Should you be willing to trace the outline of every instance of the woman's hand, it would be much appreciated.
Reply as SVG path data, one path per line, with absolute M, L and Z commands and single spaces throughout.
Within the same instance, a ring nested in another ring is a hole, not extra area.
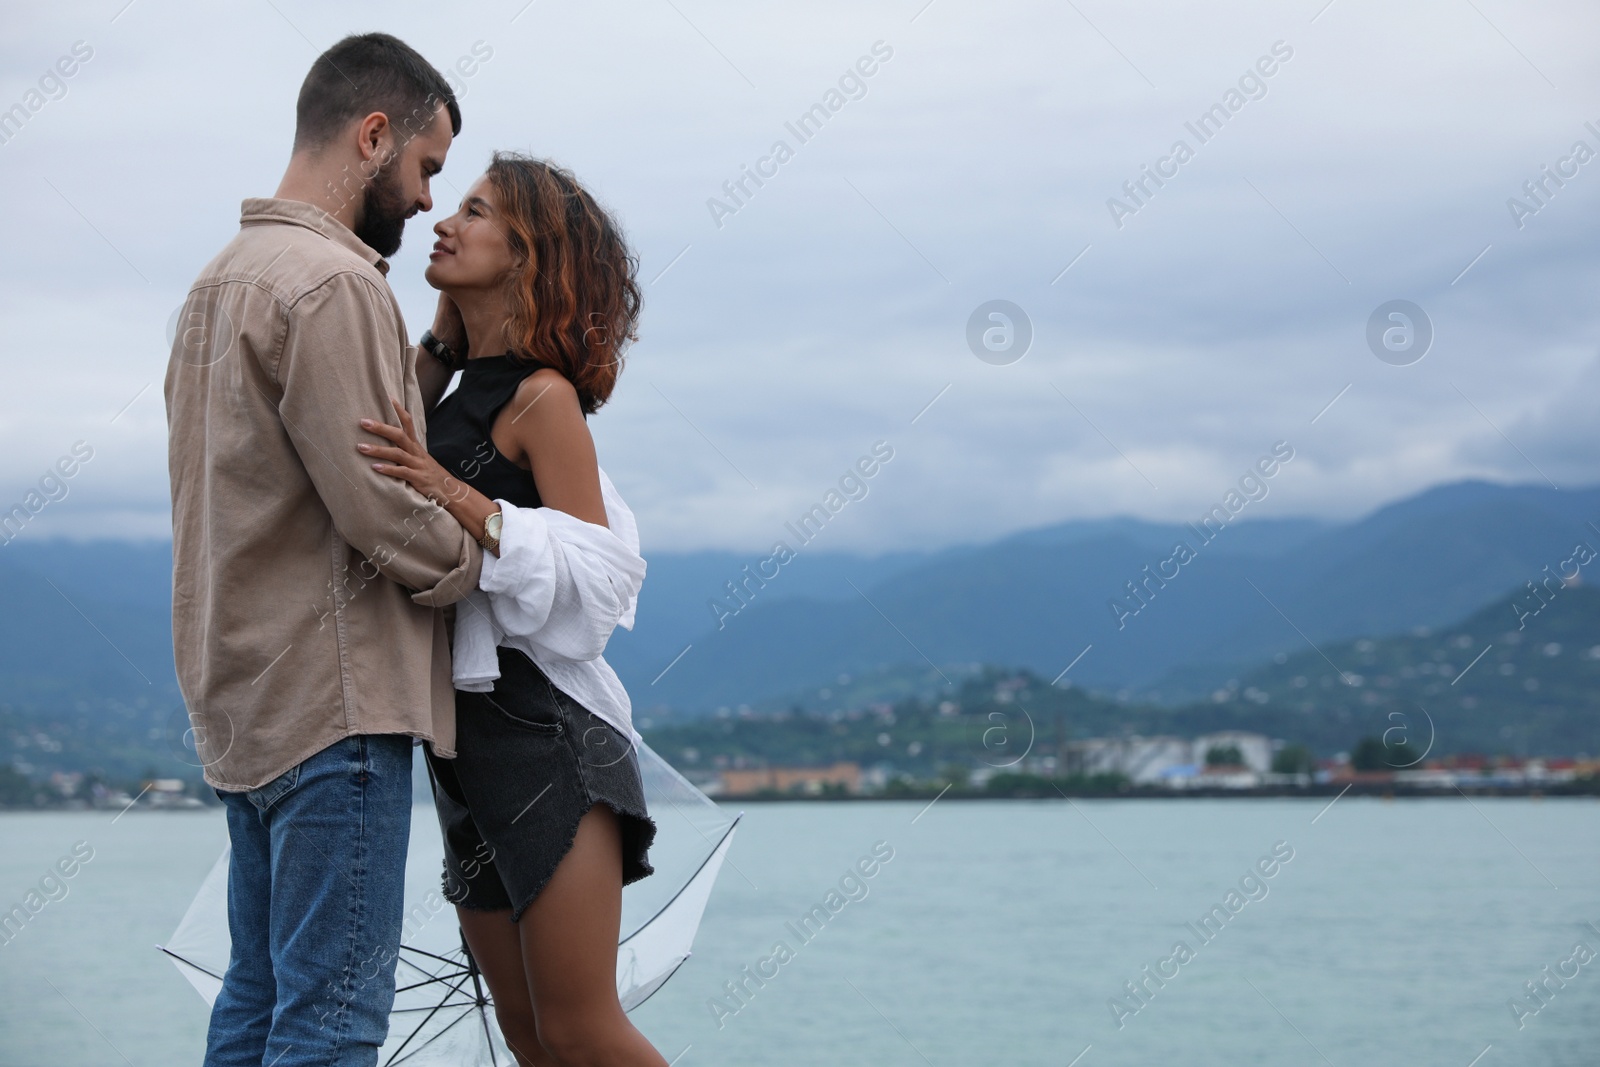
M 417 438 L 412 418 L 399 401 L 390 397 L 401 425 L 394 426 L 367 419 L 358 420 L 362 428 L 393 443 L 389 445 L 357 444 L 358 450 L 377 461 L 371 465 L 378 473 L 406 481 L 431 501 L 443 507 L 476 540 L 483 544 L 488 517 L 500 511 L 499 504 L 448 473 L 428 452 Z
M 451 476 L 428 452 L 416 436 L 413 419 L 399 401 L 391 397 L 391 402 L 399 418 L 399 426 L 384 424 L 372 419 L 360 419 L 362 428 L 393 443 L 387 446 L 362 442 L 355 447 L 366 456 L 379 461 L 372 464 L 374 470 L 385 475 L 407 481 L 419 492 L 438 505 L 445 506 L 458 501 L 472 490 L 459 480 Z

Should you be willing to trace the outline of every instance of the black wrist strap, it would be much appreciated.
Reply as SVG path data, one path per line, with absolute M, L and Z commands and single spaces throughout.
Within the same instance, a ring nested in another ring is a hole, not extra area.
M 430 330 L 425 330 L 421 336 L 419 343 L 420 347 L 449 370 L 454 371 L 459 369 L 459 358 L 453 349 L 435 336 Z

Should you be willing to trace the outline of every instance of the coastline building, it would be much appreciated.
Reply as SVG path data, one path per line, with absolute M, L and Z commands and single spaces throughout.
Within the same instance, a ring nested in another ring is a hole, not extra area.
M 831 787 L 851 795 L 861 793 L 862 773 L 859 763 L 851 761 L 840 761 L 825 767 L 770 766 L 759 768 L 725 769 L 720 772 L 720 796 L 746 796 L 771 792 L 818 796 Z
M 1241 755 L 1243 767 L 1257 774 L 1270 772 L 1274 748 L 1272 740 L 1264 735 L 1243 731 L 1221 731 L 1195 738 L 1192 744 L 1192 763 L 1205 768 L 1207 753 L 1216 748 L 1236 748 Z
M 1275 743 L 1265 735 L 1241 731 L 1222 731 L 1190 739 L 1167 735 L 1150 737 L 1094 738 L 1066 744 L 1064 773 L 1075 774 L 1121 773 L 1134 785 L 1157 785 L 1177 789 L 1193 786 L 1244 788 L 1258 785 L 1270 769 Z M 1206 755 L 1216 748 L 1237 749 L 1241 760 L 1240 764 L 1207 768 Z
M 1066 747 L 1064 771 L 1068 774 L 1091 775 L 1105 773 L 1121 773 L 1135 785 L 1160 784 L 1167 782 L 1170 769 L 1191 764 L 1192 746 L 1188 740 L 1174 736 L 1134 737 L 1123 738 L 1094 738 L 1069 743 Z

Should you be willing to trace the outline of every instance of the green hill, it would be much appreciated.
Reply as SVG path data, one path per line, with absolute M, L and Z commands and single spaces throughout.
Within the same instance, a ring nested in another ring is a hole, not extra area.
M 1252 707 L 1278 717 L 1286 734 L 1327 748 L 1355 732 L 1378 733 L 1401 724 L 1418 748 L 1427 746 L 1432 722 L 1433 751 L 1571 755 L 1600 753 L 1600 589 L 1582 585 L 1560 588 L 1540 611 L 1519 621 L 1518 606 L 1525 612 L 1539 603 L 1531 593 L 1499 599 L 1456 624 L 1436 630 L 1420 629 L 1404 636 L 1324 643 L 1245 673 L 1213 694 L 1215 706 L 1243 712 Z
M 721 766 L 775 764 L 818 765 L 846 759 L 868 765 L 884 761 L 913 776 L 930 776 L 949 766 L 1002 768 L 1023 754 L 1050 755 L 1066 742 L 1092 737 L 1169 734 L 1190 737 L 1226 729 L 1248 730 L 1306 745 L 1321 757 L 1350 749 L 1358 739 L 1397 729 L 1418 750 L 1434 755 L 1474 752 L 1492 755 L 1586 755 L 1600 752 L 1600 589 L 1565 587 L 1519 630 L 1514 597 L 1498 600 L 1451 627 L 1384 638 L 1329 643 L 1272 661 L 1219 688 L 1210 699 L 1175 708 L 1121 701 L 1080 689 L 1055 686 L 1030 672 L 986 667 L 939 693 L 847 709 L 725 712 L 709 719 L 641 727 L 651 745 L 689 773 Z

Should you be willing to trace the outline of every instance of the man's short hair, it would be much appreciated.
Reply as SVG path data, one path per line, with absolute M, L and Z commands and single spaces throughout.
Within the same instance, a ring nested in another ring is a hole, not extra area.
M 460 133 L 461 115 L 454 93 L 443 76 L 416 51 L 393 35 L 377 33 L 346 36 L 317 58 L 303 83 L 298 98 L 294 147 L 296 151 L 324 146 L 349 123 L 374 112 L 383 112 L 397 130 L 403 127 L 413 134 L 430 125 L 441 103 L 448 111 L 453 135 Z

